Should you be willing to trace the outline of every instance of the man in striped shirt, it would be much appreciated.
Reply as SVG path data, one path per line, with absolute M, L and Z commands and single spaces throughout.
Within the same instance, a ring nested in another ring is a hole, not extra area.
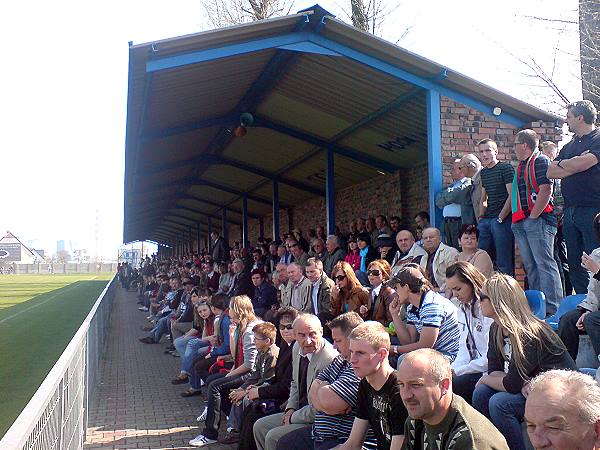
M 297 430 L 287 434 L 278 441 L 277 450 L 305 450 L 309 449 L 324 450 L 332 448 L 346 441 L 350 434 L 354 420 L 360 379 L 356 376 L 350 363 L 349 336 L 353 329 L 364 322 L 356 312 L 349 312 L 336 317 L 326 325 L 331 329 L 334 346 L 340 354 L 319 374 L 313 382 L 308 395 L 309 401 L 316 410 L 314 424 Z M 376 440 L 370 429 L 363 447 L 376 449 Z

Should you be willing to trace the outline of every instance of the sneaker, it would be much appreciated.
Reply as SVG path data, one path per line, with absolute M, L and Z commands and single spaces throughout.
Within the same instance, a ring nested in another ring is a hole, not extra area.
M 198 416 L 196 420 L 199 422 L 202 421 L 206 420 L 207 414 L 207 410 L 209 409 L 205 406 L 203 411 L 200 416 Z
M 153 338 L 152 338 L 148 336 L 148 337 L 139 338 L 139 341 L 144 343 L 147 344 L 156 344 L 156 343 Z
M 232 427 L 228 426 L 226 431 L 228 432 L 226 433 L 232 433 L 234 430 Z M 228 420 L 228 417 L 227 418 Z
M 229 445 L 238 443 L 240 440 L 240 436 L 239 432 L 234 430 L 230 434 L 219 440 L 221 444 Z
M 200 434 L 200 435 L 193 439 L 189 441 L 189 445 L 195 447 L 201 447 L 203 446 L 212 444 L 217 443 L 217 441 L 206 437 L 204 435 Z
M 148 311 L 148 308 L 144 306 L 142 306 L 138 308 L 139 311 L 146 312 Z

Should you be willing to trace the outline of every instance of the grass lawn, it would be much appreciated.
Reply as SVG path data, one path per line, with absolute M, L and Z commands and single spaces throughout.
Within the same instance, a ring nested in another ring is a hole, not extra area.
M 0 438 L 4 434 L 30 399 L 79 327 L 112 275 L 108 273 L 95 274 L 49 275 L 0 275 L 0 412 Z

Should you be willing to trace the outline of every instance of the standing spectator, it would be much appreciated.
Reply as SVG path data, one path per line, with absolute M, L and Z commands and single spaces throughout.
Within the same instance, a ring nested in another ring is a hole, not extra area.
M 326 255 L 322 261 L 323 261 L 324 270 L 327 276 L 331 276 L 331 272 L 336 263 L 344 260 L 345 256 L 345 252 L 340 248 L 340 244 L 338 236 L 334 235 L 327 236 L 325 246 L 326 244 L 327 251 Z
M 472 403 L 472 394 L 477 382 L 487 370 L 487 356 L 489 337 L 489 331 L 493 320 L 483 315 L 480 302 L 481 291 L 486 279 L 482 273 L 474 266 L 467 262 L 457 262 L 447 268 L 447 277 L 448 285 L 459 304 L 457 315 L 459 327 L 461 331 L 458 354 L 452 365 L 453 378 L 452 376 L 453 391 L 465 399 L 468 403 Z
M 529 289 L 540 290 L 545 294 L 547 314 L 551 315 L 555 313 L 563 294 L 558 267 L 554 258 L 554 240 L 557 229 L 557 222 L 556 217 L 553 213 L 552 196 L 552 183 L 546 176 L 550 160 L 538 150 L 539 140 L 536 132 L 529 129 L 518 132 L 515 138 L 515 152 L 519 163 L 512 186 L 512 230 L 519 248 L 527 276 Z
M 474 154 L 468 154 L 462 157 L 460 167 L 463 176 L 471 179 L 471 201 L 475 219 L 477 225 L 481 214 L 480 210 L 482 189 L 480 173 L 482 166 L 480 161 Z
M 471 199 L 471 179 L 464 176 L 460 168 L 462 163 L 460 159 L 456 159 L 452 166 L 451 172 L 452 182 L 447 188 L 436 194 L 435 201 L 437 207 L 442 208 L 443 218 L 444 243 L 453 247 L 459 250 L 459 232 L 462 224 L 471 224 L 475 223 L 475 219 Z
M 492 424 L 459 396 L 454 395 L 450 365 L 444 356 L 432 349 L 421 349 L 408 354 L 401 363 L 398 372 L 401 397 L 411 419 L 406 421 L 404 433 L 406 440 L 403 450 L 419 450 L 428 448 L 441 450 L 464 449 L 509 450 L 504 438 Z
M 494 273 L 493 264 L 490 257 L 485 250 L 478 248 L 479 232 L 478 228 L 474 225 L 463 225 L 460 234 L 460 243 L 462 250 L 458 256 L 457 261 L 464 261 L 469 263 L 476 267 L 487 279 Z
M 596 355 L 600 355 L 600 313 L 599 309 L 600 295 L 600 248 L 596 248 L 590 255 L 584 253 L 582 257 L 581 263 L 592 275 L 588 285 L 586 298 L 577 306 L 577 308 L 566 313 L 560 318 L 558 333 L 564 343 L 572 358 L 576 360 L 579 347 L 579 336 L 583 334 L 589 334 Z M 594 227 L 596 233 L 600 241 L 600 213 L 594 218 Z
M 425 269 L 427 264 L 427 252 L 420 246 L 416 243 L 415 238 L 411 231 L 407 230 L 400 230 L 396 236 L 396 241 L 398 248 L 391 265 L 392 267 L 392 275 L 398 272 L 404 264 L 412 263 L 413 262 L 420 265 L 421 267 Z
M 437 291 L 444 295 L 449 294 L 446 283 L 446 270 L 448 266 L 456 261 L 458 257 L 458 252 L 455 248 L 442 243 L 441 240 L 440 231 L 436 228 L 430 227 L 423 230 L 423 247 L 428 254 L 426 266 L 426 272 L 430 280 Z
M 526 401 L 525 414 L 528 435 L 533 446 L 538 449 L 569 450 L 577 449 L 582 450 L 597 450 L 600 446 L 600 388 L 593 378 L 584 374 L 570 371 L 558 370 L 550 370 L 539 375 L 531 381 L 529 394 Z
M 355 237 L 349 236 L 348 247 L 348 252 L 343 260 L 351 266 L 354 271 L 360 270 L 361 260 L 360 252 L 358 246 L 357 242 Z
M 311 314 L 301 314 L 294 321 L 293 325 L 297 341 L 293 348 L 292 357 L 293 374 L 290 390 L 290 395 L 285 407 L 285 412 L 271 415 L 260 419 L 254 424 L 254 435 L 258 450 L 275 450 L 279 439 L 288 433 L 313 423 L 315 415 L 315 409 L 309 402 L 308 396 L 311 385 L 319 373 L 339 354 L 323 337 L 323 331 L 319 319 Z
M 210 235 L 212 243 L 212 253 L 211 253 L 213 261 L 217 262 L 221 262 L 229 259 L 229 248 L 223 237 L 221 237 L 217 231 L 212 231 Z
M 480 218 L 478 226 L 480 232 L 479 245 L 493 258 L 500 272 L 514 276 L 514 240 L 511 228 L 511 197 L 514 169 L 508 162 L 498 162 L 498 148 L 496 142 L 490 139 L 483 139 L 478 145 L 482 160 L 481 178 L 482 188 L 480 209 Z
M 404 423 L 407 418 L 407 412 L 401 400 L 398 373 L 389 365 L 390 340 L 389 335 L 383 326 L 377 322 L 366 322 L 356 327 L 350 335 L 350 361 L 357 377 L 361 379 L 359 386 L 356 417 L 348 440 L 336 450 L 360 450 L 363 446 L 370 427 L 376 437 L 378 450 L 401 450 L 405 436 L 403 434 Z
M 561 179 L 561 188 L 564 200 L 564 234 L 567 250 L 571 282 L 577 294 L 585 294 L 589 280 L 589 274 L 580 264 L 581 255 L 585 252 L 589 254 L 596 248 L 600 246 L 597 236 L 593 229 L 593 219 L 600 211 L 600 142 L 600 131 L 595 125 L 597 112 L 592 102 L 587 99 L 570 104 L 567 108 L 566 121 L 570 131 L 575 134 L 572 140 L 563 147 L 556 161 L 552 162 L 548 170 L 548 177 L 552 179 Z
M 369 304 L 369 295 L 367 290 L 362 286 L 349 265 L 345 262 L 338 262 L 335 266 L 332 272 L 332 277 L 335 282 L 335 286 L 331 290 L 331 311 L 333 316 L 352 311 L 360 313 L 361 306 Z
M 473 394 L 473 406 L 493 422 L 504 436 L 511 450 L 525 450 L 525 445 L 521 423 L 523 419 L 525 406 L 525 395 L 528 391 L 527 382 L 542 371 L 558 368 L 577 370 L 575 364 L 560 339 L 547 324 L 536 317 L 529 308 L 524 292 L 515 279 L 505 274 L 496 274 L 486 281 L 480 298 L 481 306 L 484 315 L 493 319 L 495 323 L 491 325 L 488 352 L 488 373 L 480 378 Z

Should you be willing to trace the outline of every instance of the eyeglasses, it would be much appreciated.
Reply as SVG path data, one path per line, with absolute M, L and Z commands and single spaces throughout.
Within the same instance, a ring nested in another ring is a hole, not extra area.
M 377 269 L 371 269 L 373 270 L 368 270 L 368 275 L 377 276 L 379 276 L 381 272 Z
M 293 328 L 292 324 L 280 324 L 279 326 L 279 330 L 283 331 L 286 330 L 292 330 Z
M 346 275 L 339 275 L 334 277 L 334 280 L 339 281 L 341 281 L 345 279 L 346 277 Z

